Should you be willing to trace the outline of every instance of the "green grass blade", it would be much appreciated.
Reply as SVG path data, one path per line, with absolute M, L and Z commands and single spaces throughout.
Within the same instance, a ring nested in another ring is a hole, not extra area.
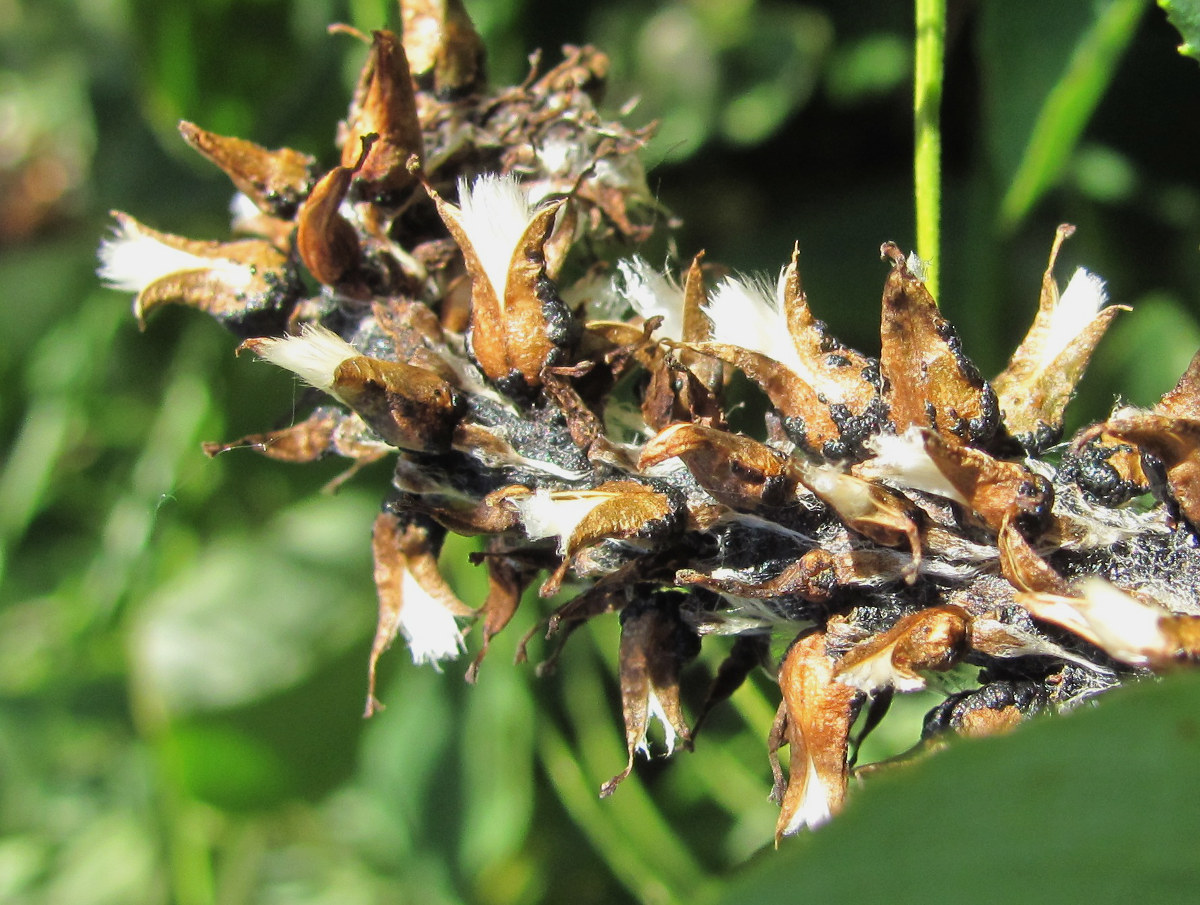
M 916 45 L 914 87 L 914 183 L 918 255 L 927 262 L 926 283 L 934 298 L 938 298 L 938 269 L 940 250 L 941 178 L 941 147 L 940 114 L 943 81 L 946 15 L 946 0 L 916 0 Z
M 1145 7 L 1145 0 L 1115 0 L 1102 10 L 1078 43 L 1064 75 L 1048 94 L 1038 115 L 1020 164 L 1001 202 L 999 218 L 1001 230 L 1010 231 L 1022 220 L 1061 174 L 1082 133 L 1115 73 L 1117 63 L 1132 38 Z

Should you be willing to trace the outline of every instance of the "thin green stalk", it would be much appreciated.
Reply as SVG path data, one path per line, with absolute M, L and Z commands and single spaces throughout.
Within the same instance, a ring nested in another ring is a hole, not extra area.
M 938 298 L 938 266 L 940 262 L 941 156 L 940 113 L 943 79 L 946 8 L 946 0 L 916 0 L 916 21 L 914 99 L 914 180 L 917 244 L 918 255 L 927 263 L 926 284 L 934 298 Z

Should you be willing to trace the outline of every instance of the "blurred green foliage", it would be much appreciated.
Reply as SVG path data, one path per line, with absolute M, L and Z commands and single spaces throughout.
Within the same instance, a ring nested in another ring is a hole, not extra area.
M 390 2 L 3 0 L 0 4 L 0 276 L 10 314 L 0 352 L 0 588 L 0 901 L 22 905 L 615 902 L 772 901 L 805 893 L 817 901 L 905 898 L 889 880 L 899 865 L 954 858 L 953 873 L 933 863 L 920 901 L 985 901 L 972 879 L 1030 854 L 1014 840 L 1043 837 L 1069 880 L 1020 886 L 1024 899 L 1104 900 L 1085 879 L 1113 841 L 1153 851 L 1154 859 L 1125 859 L 1119 890 L 1156 878 L 1155 902 L 1196 880 L 1195 853 L 1171 847 L 1150 816 L 1194 837 L 1195 681 L 1144 688 L 1089 713 L 953 752 L 869 783 L 843 820 L 729 887 L 731 874 L 772 837 L 765 741 L 777 699 L 760 676 L 709 723 L 695 753 L 645 762 L 609 801 L 595 794 L 625 759 L 614 673 L 618 626 L 605 619 L 575 634 L 552 676 L 506 662 L 546 606 L 531 598 L 490 654 L 477 687 L 411 664 L 399 646 L 382 664 L 385 713 L 360 720 L 374 603 L 368 541 L 387 466 L 366 470 L 335 498 L 319 494 L 340 463 L 293 469 L 240 451 L 207 461 L 198 444 L 290 421 L 296 388 L 276 372 L 233 357 L 230 337 L 201 317 L 168 311 L 139 335 L 124 297 L 96 287 L 93 256 L 109 208 L 122 207 L 155 227 L 205 238 L 223 235 L 228 186 L 174 136 L 176 119 L 333 158 L 331 138 L 363 54 L 351 39 L 324 33 L 330 20 L 368 29 L 397 19 Z M 949 3 L 941 301 L 986 373 L 998 370 L 1030 319 L 1055 224 L 1067 220 L 1081 228 L 1064 253 L 1063 275 L 1079 262 L 1107 277 L 1113 300 L 1135 306 L 1110 332 L 1074 410 L 1076 420 L 1101 416 L 1117 392 L 1146 404 L 1170 385 L 1199 344 L 1200 73 L 1157 8 L 1142 2 Z M 497 81 L 523 78 L 532 50 L 591 40 L 613 56 L 612 105 L 640 96 L 631 118 L 662 122 L 648 156 L 656 191 L 686 222 L 677 246 L 745 270 L 778 268 L 798 239 L 813 307 L 850 343 L 872 350 L 883 270 L 874 253 L 885 238 L 911 245 L 910 9 L 905 5 L 691 0 L 557 4 L 544 0 L 467 3 L 486 37 Z M 463 599 L 482 600 L 482 575 L 462 564 L 470 545 L 451 541 L 443 558 Z M 906 731 L 872 738 L 874 758 L 904 749 L 925 702 L 911 699 Z M 716 638 L 688 677 L 699 695 L 724 651 Z M 979 799 L 1021 788 L 1019 810 Z

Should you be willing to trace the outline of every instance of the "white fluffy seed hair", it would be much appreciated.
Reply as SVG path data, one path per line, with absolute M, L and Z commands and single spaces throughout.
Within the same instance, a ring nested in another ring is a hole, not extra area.
M 808 756 L 806 763 L 802 799 L 796 811 L 783 831 L 783 835 L 793 835 L 806 828 L 816 829 L 828 822 L 833 815 L 829 803 L 829 790 L 817 772 L 815 762 Z
M 716 342 L 734 345 L 766 355 L 783 365 L 815 389 L 835 401 L 842 398 L 842 386 L 809 364 L 798 352 L 788 325 L 785 304 L 786 268 L 783 268 L 773 289 L 767 280 L 762 278 L 728 277 L 719 282 L 710 295 L 705 311 L 712 323 L 712 338 Z
M 1039 363 L 1040 367 L 1048 367 L 1061 352 L 1088 326 L 1108 300 L 1104 280 L 1080 266 L 1075 272 L 1052 311 L 1046 340 Z
M 466 647 L 462 634 L 452 614 L 439 600 L 423 588 L 409 570 L 405 570 L 402 579 L 402 604 L 399 615 L 399 628 L 406 641 L 415 664 L 431 663 L 436 669 L 442 660 L 455 659 Z
M 909 254 L 906 259 L 905 265 L 915 278 L 923 282 L 927 279 L 929 264 L 914 251 Z
M 258 217 L 262 216 L 262 212 L 248 196 L 238 191 L 231 198 L 229 208 L 232 232 L 244 232 Z
M 568 495 L 555 496 L 545 490 L 538 490 L 528 496 L 511 498 L 511 502 L 516 508 L 527 535 L 532 540 L 557 537 L 559 555 L 565 554 L 567 544 L 576 527 L 592 510 L 605 501 L 606 497 L 602 494 Z
M 662 315 L 663 321 L 658 331 L 659 336 L 680 341 L 683 335 L 684 297 L 683 289 L 639 256 L 622 260 L 617 263 L 618 274 L 614 279 L 614 287 L 617 294 L 644 319 Z
M 523 187 L 514 175 L 485 174 L 476 178 L 472 184 L 461 178 L 458 185 L 462 225 L 493 289 L 502 303 L 508 270 L 518 243 L 531 217 L 532 210 Z
M 910 488 L 946 498 L 962 504 L 969 502 L 965 498 L 944 475 L 926 451 L 920 429 L 914 426 L 899 435 L 884 433 L 877 434 L 867 441 L 866 447 L 874 453 L 874 457 L 859 465 L 859 474 L 870 479 L 884 479 L 902 487 Z
M 98 251 L 100 263 L 97 273 L 104 285 L 113 289 L 139 293 L 155 282 L 174 273 L 201 270 L 211 271 L 234 290 L 247 286 L 254 275 L 249 267 L 221 258 L 205 258 L 169 246 L 140 230 L 135 222 L 126 220 L 117 225 L 112 236 L 103 240 Z
M 1084 600 L 1075 602 L 1075 609 L 1094 634 L 1106 652 L 1118 660 L 1135 665 L 1145 664 L 1152 655 L 1165 655 L 1170 645 L 1161 627 L 1161 618 L 1170 614 L 1165 610 L 1143 602 L 1099 577 L 1091 576 L 1079 584 Z
M 711 321 L 713 341 L 734 345 L 766 355 L 801 375 L 806 371 L 799 359 L 788 328 L 778 289 L 772 289 L 764 279 L 729 276 L 720 281 L 711 292 L 705 310 Z
M 276 338 L 267 338 L 254 341 L 254 352 L 263 359 L 294 373 L 311 385 L 326 392 L 332 391 L 336 369 L 343 361 L 361 355 L 356 349 L 336 334 L 325 327 L 307 324 L 301 328 L 301 335 Z
M 660 699 L 654 689 L 651 687 L 648 698 L 649 715 L 646 723 L 649 724 L 650 719 L 657 719 L 663 728 L 664 734 L 664 741 L 667 756 L 673 755 L 678 736 L 667 715 Z M 641 752 L 648 758 L 651 756 L 648 741 L 644 735 L 637 748 Z

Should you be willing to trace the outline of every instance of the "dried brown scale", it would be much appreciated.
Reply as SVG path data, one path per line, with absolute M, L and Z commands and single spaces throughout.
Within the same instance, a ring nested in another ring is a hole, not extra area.
M 315 182 L 316 160 L 309 155 L 285 148 L 272 151 L 252 142 L 209 132 L 194 124 L 184 121 L 179 124 L 180 134 L 188 144 L 222 169 L 230 178 L 237 190 L 247 196 L 263 213 L 288 221 L 292 218 L 300 202 L 311 190 Z
M 884 243 L 880 253 L 894 263 L 884 288 L 880 367 L 890 391 L 885 394 L 892 423 L 899 432 L 913 425 L 932 428 L 942 435 L 975 444 L 985 444 L 994 436 L 1000 419 L 996 395 L 963 351 L 955 329 L 939 314 L 937 304 L 919 278 L 912 273 L 902 252 L 892 243 Z
M 363 260 L 362 243 L 356 230 L 339 209 L 349 190 L 357 166 L 366 159 L 374 139 L 365 137 L 355 165 L 336 167 L 320 179 L 298 210 L 296 242 L 298 252 L 307 269 L 318 282 L 360 298 L 369 298 L 369 293 L 358 272 Z
M 1061 430 L 1063 407 L 1114 313 L 1098 280 L 1085 274 L 1060 294 L 1052 270 L 1069 226 L 1057 232 L 1031 332 L 993 385 L 981 377 L 908 257 L 886 242 L 879 361 L 839 345 L 809 309 L 794 252 L 775 309 L 740 313 L 786 332 L 790 347 L 750 336 L 735 343 L 714 300 L 713 269 L 695 256 L 680 284 L 642 270 L 641 283 L 597 284 L 607 252 L 668 224 L 635 157 L 647 136 L 597 113 L 607 59 L 593 48 L 567 48 L 565 61 L 507 90 L 486 89 L 482 47 L 457 0 L 403 0 L 404 38 L 378 31 L 341 135 L 342 164 L 316 179 L 305 156 L 182 127 L 186 140 L 220 166 L 260 209 L 263 240 L 195 242 L 152 230 L 122 214 L 101 252 L 105 280 L 134 294 L 139 318 L 167 302 L 199 308 L 247 338 L 245 347 L 333 397 L 295 425 L 204 447 L 211 456 L 246 447 L 283 461 L 307 462 L 332 453 L 361 464 L 391 455 L 396 463 L 373 539 L 380 619 L 369 662 L 368 714 L 376 709 L 374 670 L 385 649 L 403 633 L 417 661 L 438 664 L 466 651 L 465 629 L 483 622 L 469 680 L 540 574 L 543 595 L 565 588 L 573 594 L 517 645 L 518 659 L 542 628 L 558 642 L 537 672 L 548 673 L 570 633 L 589 619 L 625 613 L 619 661 L 629 763 L 604 791 L 629 774 L 654 714 L 686 743 L 690 732 L 678 698 L 684 663 L 707 634 L 737 636 L 703 711 L 730 694 L 767 655 L 772 637 L 795 640 L 780 667 L 782 706 L 768 745 L 781 804 L 780 835 L 820 824 L 839 809 L 846 793 L 850 724 L 865 704 L 873 726 L 895 693 L 924 686 L 932 674 L 951 670 L 975 684 L 929 714 L 927 732 L 1001 732 L 1040 709 L 1064 709 L 1131 676 L 1200 657 L 1200 402 L 1200 356 L 1153 410 L 1122 409 L 1076 436 L 1060 462 L 1020 458 L 1016 438 L 1034 455 Z M 444 531 L 482 535 L 490 591 L 477 611 L 458 600 L 437 572 Z M 759 384 L 772 404 L 760 431 L 731 432 L 727 378 L 734 367 Z M 301 297 L 288 237 L 295 232 L 296 253 L 320 288 Z M 1126 502 L 1149 487 L 1162 498 L 1139 506 Z M 1081 291 L 1087 304 L 1064 306 L 1062 297 Z M 788 776 L 777 758 L 790 745 Z
M 1038 312 L 1026 338 L 1014 354 L 1007 368 L 993 383 L 1008 431 L 1020 440 L 1029 452 L 1035 454 L 1056 442 L 1061 435 L 1064 410 L 1097 344 L 1113 318 L 1128 307 L 1115 305 L 1103 308 L 1069 342 L 1056 344 L 1054 314 L 1061 297 L 1053 271 L 1062 244 L 1076 229 L 1065 223 L 1058 228 L 1047 268 L 1043 276 Z
M 347 118 L 340 126 L 337 142 L 342 151 L 341 166 L 354 170 L 353 184 L 356 197 L 373 201 L 385 212 L 402 200 L 401 192 L 414 186 L 416 181 L 407 166 L 411 155 L 424 155 L 423 137 L 418 118 L 407 57 L 398 37 L 387 30 L 373 33 L 370 53 Z M 360 151 L 369 135 L 375 138 L 360 162 Z

